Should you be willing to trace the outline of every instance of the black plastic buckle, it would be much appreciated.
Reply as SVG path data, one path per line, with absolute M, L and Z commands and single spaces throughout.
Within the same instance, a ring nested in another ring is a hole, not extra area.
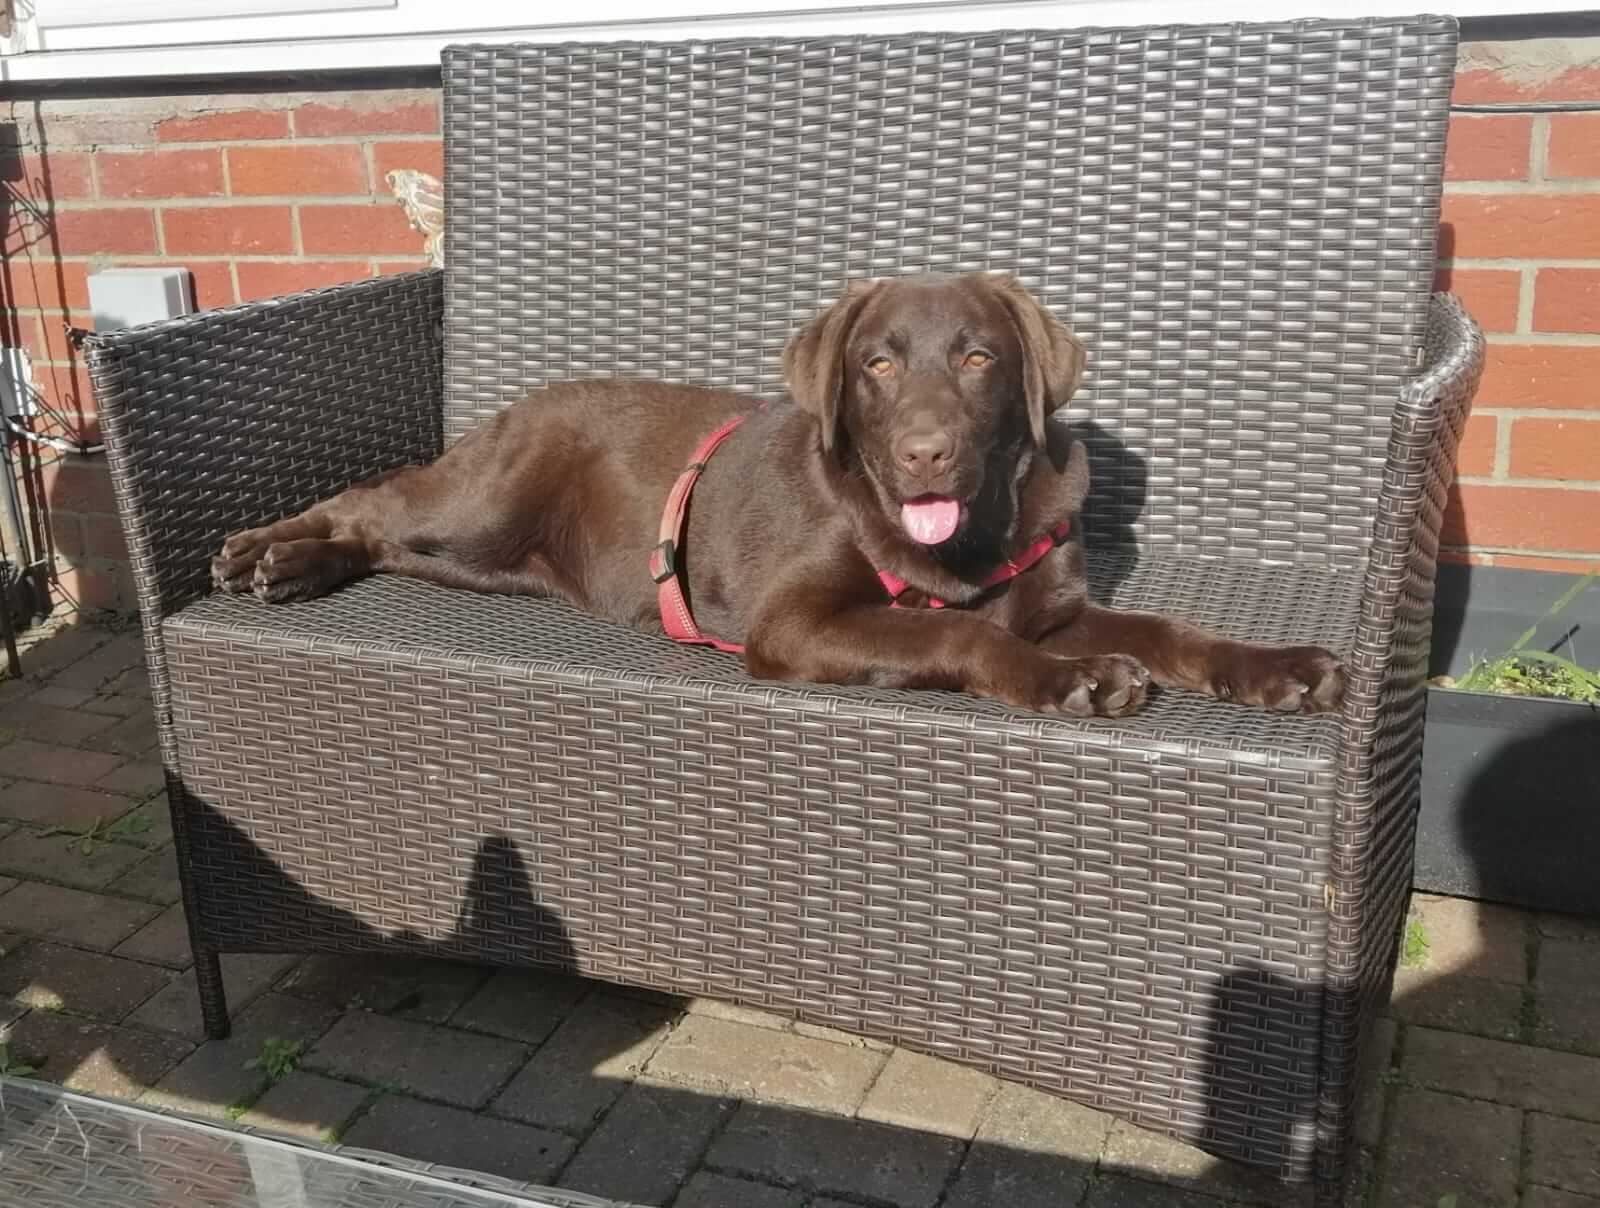
M 674 553 L 674 542 L 669 539 L 661 542 L 652 553 L 650 557 L 650 568 L 653 581 L 658 584 L 662 583 L 674 577 L 677 572 Z

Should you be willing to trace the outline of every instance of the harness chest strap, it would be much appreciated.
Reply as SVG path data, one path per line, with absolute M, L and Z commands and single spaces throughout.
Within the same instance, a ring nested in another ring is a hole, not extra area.
M 684 594 L 677 557 L 690 494 L 712 454 L 747 417 L 737 415 L 715 430 L 696 448 L 687 467 L 676 480 L 667 497 L 656 546 L 649 559 L 650 574 L 658 589 L 658 606 L 665 634 L 680 643 L 707 645 L 727 653 L 743 653 L 744 646 L 705 635 L 698 629 Z M 1071 535 L 1071 521 L 1065 521 L 989 574 L 980 584 L 980 590 L 988 590 L 1025 572 Z M 887 570 L 878 570 L 878 577 L 890 598 L 890 606 L 896 608 L 910 585 Z M 927 607 L 946 608 L 943 600 L 929 597 Z

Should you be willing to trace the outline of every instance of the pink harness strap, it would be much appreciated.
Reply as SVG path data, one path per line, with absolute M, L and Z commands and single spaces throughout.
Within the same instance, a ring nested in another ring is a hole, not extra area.
M 680 643 L 706 645 L 727 653 L 743 653 L 744 645 L 723 641 L 700 632 L 684 595 L 677 557 L 689 498 L 711 455 L 746 418 L 742 415 L 733 417 L 708 436 L 695 450 L 690 462 L 674 484 L 666 500 L 659 532 L 659 543 L 650 556 L 649 567 L 653 581 L 658 585 L 658 606 L 665 635 Z M 1025 549 L 1019 556 L 1002 564 L 982 581 L 979 588 L 985 591 L 1023 574 L 1071 535 L 1071 523 L 1063 522 Z M 877 576 L 890 598 L 890 606 L 896 609 L 909 584 L 889 571 L 879 570 Z M 929 597 L 927 607 L 946 608 L 943 600 Z
M 746 416 L 738 415 L 729 420 L 707 437 L 695 451 L 689 464 L 676 481 L 668 495 L 659 532 L 659 544 L 651 554 L 649 565 L 651 576 L 658 586 L 658 606 L 663 626 L 667 636 L 681 643 L 707 645 L 727 653 L 742 653 L 745 647 L 702 634 L 695 622 L 684 595 L 676 555 L 679 546 L 689 497 L 710 456 L 744 420 Z
M 980 582 L 980 591 L 986 591 L 1020 575 L 1036 564 L 1054 548 L 1061 544 L 1070 536 L 1071 526 L 1068 520 L 1060 524 L 1024 550 L 1018 557 L 1007 561 Z M 898 600 L 910 587 L 904 580 L 888 571 L 880 570 L 876 574 L 891 598 L 891 607 L 901 607 Z M 937 609 L 947 607 L 946 602 L 930 596 L 926 607 Z

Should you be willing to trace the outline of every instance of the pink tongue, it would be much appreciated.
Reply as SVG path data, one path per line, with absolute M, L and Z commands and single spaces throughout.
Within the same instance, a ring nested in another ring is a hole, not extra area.
M 939 544 L 949 539 L 955 532 L 959 522 L 960 506 L 956 500 L 938 497 L 927 497 L 902 504 L 902 524 L 910 536 L 919 543 L 931 545 Z

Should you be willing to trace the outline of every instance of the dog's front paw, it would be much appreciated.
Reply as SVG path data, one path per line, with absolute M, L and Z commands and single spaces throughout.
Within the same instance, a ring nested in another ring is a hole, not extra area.
M 1240 644 L 1225 658 L 1219 675 L 1214 678 L 1214 694 L 1219 697 L 1282 712 L 1318 713 L 1337 709 L 1342 702 L 1344 687 L 1344 674 L 1338 659 L 1331 652 L 1317 646 L 1261 646 Z
M 253 590 L 253 575 L 256 567 L 271 544 L 268 529 L 260 528 L 243 531 L 227 538 L 211 563 L 211 572 L 214 585 L 220 590 L 233 594 L 243 594 Z
M 1123 655 L 1070 658 L 1042 655 L 1031 663 L 1024 681 L 996 694 L 1012 705 L 1043 712 L 1058 712 L 1081 717 L 1091 716 L 1120 717 L 1134 712 L 1144 704 L 1150 682 L 1150 673 L 1137 659 Z

